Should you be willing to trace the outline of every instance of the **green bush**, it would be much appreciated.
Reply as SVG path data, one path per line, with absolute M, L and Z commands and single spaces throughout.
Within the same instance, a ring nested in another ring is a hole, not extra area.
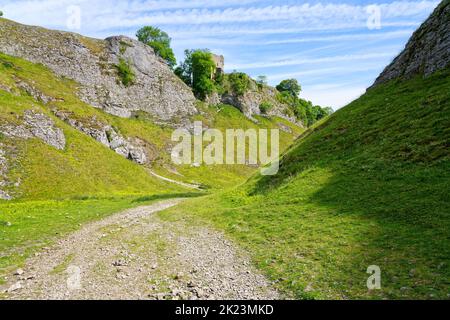
M 133 84 L 135 80 L 135 75 L 129 64 L 125 59 L 121 58 L 119 58 L 119 63 L 116 67 L 118 74 L 123 85 L 127 87 Z
M 228 79 L 231 89 L 235 95 L 241 96 L 247 92 L 249 88 L 250 84 L 250 79 L 248 75 L 244 73 L 240 72 L 234 72 L 228 75 Z
M 215 64 L 213 60 L 210 52 L 205 50 L 197 50 L 192 53 L 191 57 L 192 61 L 192 73 L 193 87 L 194 93 L 198 98 L 203 99 L 214 91 L 215 87 L 212 78 L 212 73 L 215 67 Z
M 260 104 L 259 108 L 262 114 L 266 114 L 272 109 L 273 105 L 269 102 L 268 102 L 265 101 Z
M 290 95 L 297 98 L 301 91 L 301 86 L 296 79 L 288 79 L 280 82 L 280 84 L 275 88 L 280 92 L 286 92 L 290 94 Z
M 331 114 L 333 111 L 330 107 L 324 108 L 318 106 L 314 106 L 311 101 L 307 101 L 298 97 L 298 93 L 300 93 L 301 87 L 295 79 L 289 79 L 281 82 L 277 87 L 278 92 L 276 96 L 277 101 L 283 104 L 287 105 L 290 110 L 289 115 L 294 115 L 299 120 L 306 126 L 310 126 L 319 120 Z M 287 114 L 286 110 L 284 114 Z
M 139 41 L 153 48 L 156 54 L 158 55 L 166 61 L 168 65 L 172 68 L 176 65 L 176 59 L 173 51 L 170 46 L 171 40 L 167 33 L 163 31 L 156 27 L 149 26 L 145 26 L 139 30 L 136 35 Z
M 174 73 L 184 82 L 189 86 L 192 87 L 193 85 L 192 80 L 193 75 L 192 58 L 192 54 L 197 50 L 190 50 L 186 49 L 184 52 L 185 56 L 185 60 L 182 62 L 175 68 Z

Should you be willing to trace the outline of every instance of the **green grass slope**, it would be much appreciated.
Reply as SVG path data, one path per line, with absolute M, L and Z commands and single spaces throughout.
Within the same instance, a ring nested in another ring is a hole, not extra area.
M 91 138 L 77 131 L 53 116 L 52 110 L 64 111 L 71 114 L 71 118 L 83 123 L 88 123 L 93 117 L 100 122 L 109 124 L 126 137 L 137 137 L 147 142 L 150 148 L 153 170 L 167 177 L 186 182 L 198 183 L 212 189 L 221 188 L 241 183 L 256 170 L 247 166 L 220 166 L 213 168 L 205 166 L 198 168 L 187 166 L 174 167 L 168 151 L 173 143 L 171 139 L 173 128 L 166 125 L 157 125 L 149 114 L 139 113 L 131 119 L 116 117 L 81 102 L 76 95 L 79 86 L 71 80 L 57 77 L 44 66 L 9 56 L 0 53 L 0 121 L 4 123 L 14 123 L 25 110 L 34 108 L 52 117 L 58 126 L 64 129 L 67 140 L 67 149 L 61 152 L 35 139 L 26 141 L 8 139 L 0 137 L 2 143 L 14 145 L 20 158 L 19 165 L 11 174 L 21 178 L 23 182 L 18 193 L 21 198 L 39 199 L 58 198 L 66 196 L 106 195 L 115 194 L 151 193 L 161 190 L 171 192 L 180 191 L 180 187 L 174 187 L 149 176 L 144 168 L 124 159 Z M 259 118 L 259 123 L 252 122 L 236 109 L 226 105 L 220 108 L 198 105 L 202 113 L 191 120 L 202 120 L 205 125 L 223 130 L 231 128 L 277 128 L 281 125 L 289 127 L 291 132 L 281 132 L 281 149 L 287 148 L 302 131 L 302 129 L 280 118 Z M 17 81 L 25 82 L 46 96 L 56 99 L 45 105 L 36 101 L 16 86 Z M 1 88 L 10 88 L 10 93 Z
M 150 176 L 144 168 L 116 154 L 93 139 L 69 126 L 54 116 L 50 109 L 61 105 L 74 110 L 79 110 L 79 115 L 83 112 L 88 116 L 102 116 L 92 108 L 82 104 L 69 90 L 74 84 L 67 80 L 55 78 L 51 73 L 41 66 L 0 54 L 0 85 L 9 89 L 10 92 L 0 89 L 0 124 L 15 124 L 25 111 L 32 109 L 45 114 L 52 118 L 57 126 L 63 129 L 66 139 L 66 150 L 58 150 L 37 139 L 26 140 L 9 138 L 5 136 L 0 136 L 0 141 L 5 147 L 10 166 L 8 175 L 10 179 L 17 181 L 20 177 L 20 184 L 17 188 L 11 186 L 16 197 L 22 199 L 56 199 L 76 197 L 97 196 L 130 195 L 183 192 L 183 188 L 158 180 Z M 15 84 L 19 79 L 31 84 L 49 96 L 55 96 L 60 100 L 51 106 L 45 105 L 37 101 L 26 93 L 18 89 Z
M 360 98 L 305 133 L 284 155 L 278 175 L 271 177 L 254 176 L 248 183 L 231 191 L 208 197 L 208 207 L 204 206 L 206 199 L 191 200 L 184 208 L 174 208 L 161 215 L 166 219 L 188 219 L 195 223 L 206 222 L 224 230 L 253 254 L 254 261 L 279 287 L 297 298 L 374 299 L 432 298 L 449 299 L 450 290 L 450 194 L 450 70 L 446 70 L 425 79 L 418 77 L 404 82 L 395 81 L 373 88 Z M 381 290 L 368 290 L 366 284 L 368 277 L 367 268 L 372 265 L 381 267 Z

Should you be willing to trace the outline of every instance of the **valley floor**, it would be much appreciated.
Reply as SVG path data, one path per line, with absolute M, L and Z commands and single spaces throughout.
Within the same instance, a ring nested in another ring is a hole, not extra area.
M 4 298 L 11 299 L 200 299 L 277 299 L 281 296 L 264 277 L 253 268 L 247 255 L 217 231 L 204 227 L 193 226 L 181 220 L 173 222 L 161 220 L 156 213 L 179 204 L 183 199 L 170 199 L 131 209 L 88 224 L 27 260 L 24 268 L 17 271 L 4 286 L 6 290 Z

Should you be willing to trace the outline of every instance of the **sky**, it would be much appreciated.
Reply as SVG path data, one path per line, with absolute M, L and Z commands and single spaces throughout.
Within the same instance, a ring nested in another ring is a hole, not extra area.
M 301 97 L 319 105 L 338 109 L 363 94 L 383 69 L 401 52 L 410 36 L 430 14 L 440 1 L 432 0 L 418 0 L 402 1 L 372 0 L 368 1 L 342 0 L 305 1 L 293 0 L 278 1 L 270 0 L 174 0 L 168 1 L 152 0 L 0 0 L 0 10 L 4 12 L 4 17 L 22 23 L 75 32 L 88 36 L 102 39 L 114 35 L 123 35 L 134 37 L 137 30 L 144 25 L 156 26 L 167 32 L 172 39 L 172 46 L 179 61 L 183 60 L 184 49 L 208 48 L 214 53 L 224 55 L 226 72 L 235 70 L 245 72 L 255 78 L 260 75 L 266 75 L 270 85 L 277 85 L 282 79 L 296 78 L 302 86 Z

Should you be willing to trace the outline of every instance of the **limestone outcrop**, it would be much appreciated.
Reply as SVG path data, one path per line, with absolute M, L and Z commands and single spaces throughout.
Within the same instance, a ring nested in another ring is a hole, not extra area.
M 5 19 L 0 18 L 0 52 L 23 58 L 32 62 L 41 63 L 48 67 L 58 75 L 72 79 L 80 84 L 78 94 L 81 100 L 108 113 L 123 117 L 130 117 L 135 111 L 143 111 L 147 112 L 159 120 L 166 121 L 190 116 L 197 113 L 194 97 L 190 88 L 183 83 L 172 71 L 161 58 L 156 55 L 152 48 L 132 39 L 122 36 L 112 37 L 105 40 L 100 40 L 88 38 L 72 33 L 48 30 L 43 28 L 22 25 Z M 127 86 L 121 82 L 117 67 L 122 59 L 128 65 L 134 75 L 134 82 Z
M 427 76 L 450 65 L 450 0 L 443 0 L 432 14 L 420 27 L 413 35 L 400 55 L 388 66 L 385 69 L 377 79 L 374 85 L 380 84 L 396 78 L 410 78 L 415 75 L 420 74 Z
M 18 124 L 12 123 L 0 124 L 0 133 L 8 137 L 24 139 L 36 138 L 40 139 L 45 143 L 60 150 L 64 150 L 66 142 L 63 130 L 57 127 L 52 119 L 45 114 L 31 110 L 25 110 L 22 123 Z
M 74 128 L 93 138 L 118 154 L 141 165 L 147 164 L 151 160 L 147 150 L 151 149 L 147 142 L 138 138 L 126 138 L 116 131 L 111 125 L 103 123 L 94 118 L 89 119 L 87 122 L 74 119 L 70 113 L 59 111 L 54 114 L 62 120 Z

